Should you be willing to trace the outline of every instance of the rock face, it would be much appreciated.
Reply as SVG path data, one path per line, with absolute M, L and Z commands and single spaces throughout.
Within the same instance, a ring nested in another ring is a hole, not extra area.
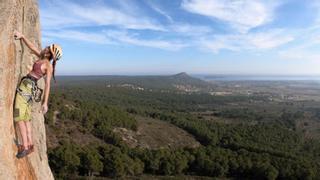
M 30 65 L 35 60 L 34 56 L 30 54 L 30 50 L 22 43 L 18 40 L 14 40 L 13 33 L 15 29 L 21 32 L 34 43 L 40 47 L 40 30 L 38 4 L 36 0 L 0 0 L 0 179 L 28 179 L 26 180 L 34 179 L 47 180 L 54 179 L 48 164 L 45 128 L 43 115 L 39 111 L 41 105 L 38 103 L 33 104 L 32 120 L 33 140 L 35 147 L 35 151 L 27 157 L 20 159 L 16 159 L 17 148 L 15 144 L 16 135 L 16 131 L 13 120 L 13 105 L 15 94 L 15 90 L 20 79 L 30 71 Z M 44 85 L 43 79 L 40 85 Z

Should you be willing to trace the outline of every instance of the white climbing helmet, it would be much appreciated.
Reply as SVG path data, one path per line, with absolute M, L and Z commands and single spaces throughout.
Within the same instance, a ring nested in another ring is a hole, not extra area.
M 62 56 L 62 50 L 61 46 L 60 46 L 56 44 L 51 44 L 50 46 L 50 50 L 53 55 L 56 59 L 57 60 L 59 60 Z

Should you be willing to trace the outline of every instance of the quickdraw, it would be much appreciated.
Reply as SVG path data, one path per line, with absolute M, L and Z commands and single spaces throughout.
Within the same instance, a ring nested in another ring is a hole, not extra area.
M 30 80 L 30 81 L 32 85 L 31 93 L 27 93 L 22 91 L 18 86 L 17 91 L 17 92 L 26 99 L 27 103 L 29 103 L 31 101 L 40 102 L 41 100 L 42 93 L 43 91 L 42 89 L 38 87 L 36 80 L 35 80 L 28 76 L 24 76 L 26 77 L 23 77 L 20 83 L 22 83 L 24 79 L 26 79 Z

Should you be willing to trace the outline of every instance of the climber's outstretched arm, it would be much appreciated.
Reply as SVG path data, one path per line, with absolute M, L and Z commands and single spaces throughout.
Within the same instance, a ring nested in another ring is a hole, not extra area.
M 40 57 L 40 50 L 32 43 L 21 33 L 15 30 L 14 33 L 15 38 L 18 39 L 23 40 L 25 43 L 31 50 L 36 56 Z

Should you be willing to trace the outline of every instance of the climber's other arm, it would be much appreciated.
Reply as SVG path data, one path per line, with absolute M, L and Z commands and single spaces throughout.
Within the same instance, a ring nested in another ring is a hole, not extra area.
M 32 43 L 21 33 L 15 30 L 14 33 L 15 38 L 18 39 L 23 40 L 25 43 L 31 50 L 36 56 L 40 57 L 40 50 Z
M 48 108 L 48 101 L 50 90 L 50 83 L 52 76 L 53 68 L 52 70 L 52 66 L 49 62 L 48 64 L 48 68 L 47 69 L 45 82 L 44 99 L 42 105 L 42 111 L 44 115 L 47 112 Z

